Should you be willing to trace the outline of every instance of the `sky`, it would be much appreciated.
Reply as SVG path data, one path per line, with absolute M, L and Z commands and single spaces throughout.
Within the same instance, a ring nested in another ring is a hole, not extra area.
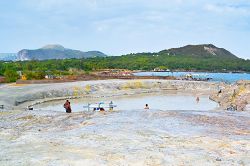
M 239 57 L 250 60 L 250 0 L 0 0 L 0 53 L 7 53 L 17 52 L 22 49 L 36 49 L 48 44 L 60 44 L 67 48 L 75 49 L 85 51 L 96 50 L 101 51 L 109 55 L 118 55 L 141 52 L 155 52 L 166 49 L 180 47 L 189 44 L 208 44 L 210 43 L 228 50 Z

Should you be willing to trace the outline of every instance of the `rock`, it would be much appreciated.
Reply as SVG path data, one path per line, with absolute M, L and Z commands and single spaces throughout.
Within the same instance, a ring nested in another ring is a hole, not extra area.
M 223 109 L 231 110 L 235 109 L 237 111 L 241 111 L 245 110 L 246 105 L 250 103 L 250 81 L 246 81 L 242 80 L 234 84 L 225 86 L 223 90 L 219 90 L 218 92 L 211 95 L 210 94 L 210 99 L 215 101 L 218 102 Z

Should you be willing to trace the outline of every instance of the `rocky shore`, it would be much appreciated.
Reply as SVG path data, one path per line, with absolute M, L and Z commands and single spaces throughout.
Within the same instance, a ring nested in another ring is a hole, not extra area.
M 239 81 L 234 84 L 228 85 L 227 85 L 220 89 L 218 92 L 211 95 L 210 98 L 211 99 L 219 103 L 222 108 L 234 111 L 242 111 L 250 109 L 246 106 L 249 104 L 250 104 L 250 81 Z

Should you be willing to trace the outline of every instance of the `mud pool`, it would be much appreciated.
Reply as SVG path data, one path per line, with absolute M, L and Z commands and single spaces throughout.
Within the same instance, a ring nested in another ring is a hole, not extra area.
M 119 97 L 113 97 L 105 98 L 101 99 L 91 98 L 76 99 L 70 100 L 73 112 L 80 112 L 88 110 L 82 107 L 90 103 L 94 104 L 100 102 L 108 103 L 111 101 L 118 106 L 114 110 L 130 110 L 143 109 L 146 103 L 149 105 L 150 109 L 159 110 L 189 110 L 206 111 L 215 109 L 219 105 L 215 102 L 209 100 L 209 96 L 205 95 L 199 95 L 199 102 L 196 101 L 196 98 L 198 95 L 178 93 L 176 92 L 169 92 L 171 93 L 164 94 L 160 93 L 156 94 L 148 94 L 138 95 Z M 42 111 L 43 110 L 49 110 L 65 112 L 65 109 L 63 108 L 63 104 L 66 100 L 61 100 L 63 101 L 50 102 L 34 106 L 34 109 Z
M 172 95 L 168 96 L 156 96 L 130 97 L 125 103 L 124 98 L 120 98 L 115 101 L 124 108 L 111 112 L 99 112 L 91 113 L 77 112 L 70 114 L 65 113 L 61 111 L 52 111 L 48 109 L 28 111 L 18 111 L 1 113 L 0 124 L 0 144 L 1 148 L 0 155 L 0 165 L 91 165 L 103 166 L 108 165 L 114 166 L 119 165 L 151 166 L 160 165 L 202 165 L 206 162 L 206 165 L 248 165 L 250 162 L 250 130 L 249 113 L 245 112 L 240 113 L 219 111 L 213 110 L 216 106 L 216 104 L 208 100 L 207 96 L 200 96 L 200 105 L 205 104 L 206 108 L 202 106 L 192 107 L 196 104 L 195 96 Z M 181 103 L 175 102 L 172 105 L 165 101 L 167 99 L 172 102 L 171 97 L 175 100 L 181 98 Z M 146 101 L 153 109 L 147 110 L 141 109 Z M 167 107 L 163 111 L 159 106 L 160 103 Z M 189 110 L 183 109 L 190 104 Z M 137 102 L 135 109 L 130 109 Z M 56 102 L 53 108 L 59 107 Z M 132 104 L 127 107 L 127 101 Z M 140 99 L 144 102 L 137 103 Z M 158 102 L 152 101 L 155 99 L 159 100 Z M 79 107 L 83 101 L 79 101 Z
M 69 114 L 65 113 L 62 105 L 65 100 L 50 102 L 34 106 L 35 110 L 27 111 L 16 106 L 15 109 L 0 111 L 0 165 L 6 166 L 21 165 L 55 166 L 59 165 L 66 166 L 70 165 L 107 166 L 134 166 L 205 165 L 209 166 L 220 165 L 229 166 L 227 165 L 246 166 L 250 164 L 250 112 L 227 112 L 218 108 L 216 103 L 209 100 L 208 96 L 194 90 L 190 92 L 182 93 L 177 92 L 175 93 L 152 93 L 148 90 L 140 89 L 130 89 L 122 91 L 123 97 L 99 97 L 102 92 L 94 94 L 92 99 L 91 97 L 74 100 L 70 100 L 73 107 L 73 113 Z M 4 95 L 11 94 L 8 99 L 22 99 L 25 93 L 27 99 L 33 97 L 40 97 L 34 95 L 30 96 L 29 90 L 36 94 L 42 94 L 37 91 L 43 91 L 50 88 L 53 90 L 57 87 L 65 87 L 65 83 L 56 85 L 39 85 L 40 89 L 35 92 L 32 91 L 32 86 L 14 87 L 6 88 L 0 92 Z M 91 102 L 100 102 L 100 99 L 109 102 L 112 100 L 119 107 L 113 111 L 97 112 L 82 112 L 82 105 Z M 143 90 L 150 93 L 142 95 L 126 95 L 124 93 L 137 94 Z M 143 110 L 145 103 L 149 104 L 150 110 Z M 81 83 L 68 83 L 67 86 L 82 84 Z M 196 101 L 197 94 L 200 98 L 199 104 Z M 109 85 L 118 81 L 107 81 Z M 205 85 L 201 89 L 209 87 L 202 83 L 198 85 Z M 118 94 L 118 91 L 112 91 L 112 94 Z M 158 92 L 163 92 L 160 88 Z

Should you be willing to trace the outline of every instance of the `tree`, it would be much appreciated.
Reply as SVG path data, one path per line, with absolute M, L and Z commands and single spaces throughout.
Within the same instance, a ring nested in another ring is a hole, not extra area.
M 19 76 L 16 70 L 10 69 L 6 69 L 8 70 L 5 70 L 4 74 L 6 82 L 15 82 L 19 77 Z
M 159 66 L 158 68 L 161 70 L 167 70 L 169 68 L 165 66 Z

